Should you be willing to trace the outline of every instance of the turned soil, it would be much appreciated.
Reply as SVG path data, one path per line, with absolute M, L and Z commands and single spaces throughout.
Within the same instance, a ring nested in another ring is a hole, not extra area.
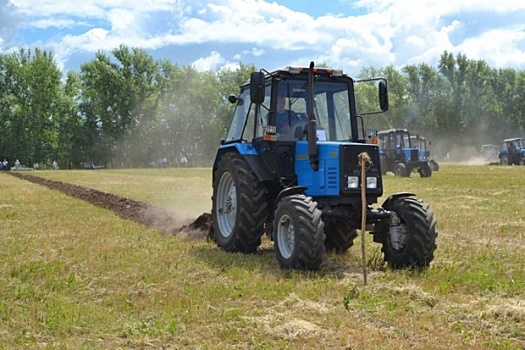
M 122 218 L 136 222 L 153 228 L 167 234 L 184 234 L 187 238 L 202 239 L 213 236 L 213 232 L 211 214 L 205 212 L 188 225 L 179 226 L 174 214 L 163 209 L 154 207 L 146 203 L 89 188 L 63 182 L 50 180 L 24 173 L 14 172 L 9 172 L 9 174 L 21 179 L 47 187 L 51 189 L 60 191 L 70 196 L 81 199 L 92 204 L 112 211 Z

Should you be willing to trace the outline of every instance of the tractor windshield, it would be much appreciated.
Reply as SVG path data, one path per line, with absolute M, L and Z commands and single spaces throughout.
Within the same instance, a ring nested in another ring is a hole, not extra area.
M 313 113 L 317 122 L 318 135 L 319 141 L 339 141 L 350 140 L 352 137 L 352 130 L 350 116 L 349 86 L 346 81 L 334 81 L 334 80 L 322 81 L 316 80 L 314 87 Z M 275 121 L 278 132 L 282 130 L 280 135 L 284 136 L 288 132 L 293 138 L 300 139 L 308 119 L 307 110 L 308 104 L 307 81 L 302 79 L 286 79 L 278 83 L 278 89 L 277 100 L 274 108 L 276 116 Z M 284 121 L 279 118 L 283 109 L 279 104 L 284 101 L 284 112 L 283 117 Z M 281 126 L 287 125 L 287 130 Z
M 394 134 L 395 140 L 395 144 L 397 148 L 405 149 L 407 148 L 411 148 L 410 139 L 409 133 L 407 132 L 400 132 L 402 133 L 398 133 Z
M 422 151 L 425 151 L 426 149 L 426 141 L 424 138 L 420 137 L 413 137 L 412 140 L 412 147 L 416 148 Z

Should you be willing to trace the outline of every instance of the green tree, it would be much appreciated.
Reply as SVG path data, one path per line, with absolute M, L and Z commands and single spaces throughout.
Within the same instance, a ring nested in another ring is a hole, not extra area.
M 57 122 L 60 110 L 58 102 L 61 92 L 61 74 L 50 52 L 37 49 L 33 51 L 23 49 L 2 57 L 2 80 L 0 84 L 2 91 L 1 107 L 2 111 L 1 128 L 3 137 L 2 148 L 14 158 L 18 158 L 22 163 L 30 166 L 35 162 L 46 162 L 54 159 L 59 160 L 60 153 L 58 139 Z

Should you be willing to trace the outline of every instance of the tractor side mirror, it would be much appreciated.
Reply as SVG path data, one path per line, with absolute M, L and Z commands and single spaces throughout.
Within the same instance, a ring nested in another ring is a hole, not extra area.
M 387 111 L 389 107 L 388 94 L 387 84 L 386 80 L 381 80 L 379 83 L 379 102 L 380 108 L 383 112 Z
M 252 72 L 250 78 L 250 94 L 251 102 L 254 103 L 259 104 L 263 102 L 265 97 L 264 74 L 265 73 L 259 72 Z
M 228 101 L 233 104 L 234 104 L 238 101 L 238 97 L 234 94 L 230 94 L 228 97 Z

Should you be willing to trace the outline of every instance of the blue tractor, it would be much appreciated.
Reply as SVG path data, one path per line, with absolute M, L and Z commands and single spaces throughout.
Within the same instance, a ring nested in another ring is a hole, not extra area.
M 522 138 L 510 138 L 502 141 L 500 150 L 499 155 L 500 165 L 525 165 L 525 147 Z
M 429 163 L 428 159 L 421 159 L 418 148 L 412 146 L 410 134 L 407 129 L 390 129 L 377 132 L 382 173 L 385 174 L 390 171 L 396 176 L 403 177 L 409 177 L 412 172 L 418 172 L 421 177 L 430 177 L 432 174 L 432 169 Z
M 419 159 L 424 161 L 428 161 L 428 163 L 432 171 L 439 171 L 439 163 L 434 159 L 436 158 L 431 157 L 431 153 L 429 147 L 427 147 L 427 142 L 424 136 L 417 135 L 411 135 L 410 137 L 411 141 L 411 145 L 419 150 Z M 428 146 L 432 145 L 430 140 Z
M 274 243 L 277 260 L 283 269 L 319 270 L 327 252 L 344 253 L 351 247 L 362 225 L 361 219 L 366 215 L 366 231 L 372 234 L 374 242 L 381 243 L 385 261 L 393 268 L 426 267 L 433 260 L 437 237 L 436 222 L 428 205 L 407 192 L 393 194 L 378 208 L 371 208 L 383 194 L 382 176 L 377 145 L 366 143 L 358 125 L 362 115 L 357 113 L 354 91 L 354 80 L 339 70 L 315 67 L 313 61 L 309 67 L 289 67 L 269 72 L 263 70 L 251 73 L 250 81 L 241 86 L 239 95 L 229 95 L 228 100 L 236 105 L 230 128 L 218 149 L 213 167 L 213 187 L 212 204 L 213 238 L 220 248 L 229 252 L 255 253 L 260 245 L 263 234 L 267 233 Z M 372 79 L 365 82 L 378 90 L 380 108 L 374 114 L 388 110 L 387 82 L 383 79 Z M 363 183 L 358 157 L 366 153 L 370 158 Z

